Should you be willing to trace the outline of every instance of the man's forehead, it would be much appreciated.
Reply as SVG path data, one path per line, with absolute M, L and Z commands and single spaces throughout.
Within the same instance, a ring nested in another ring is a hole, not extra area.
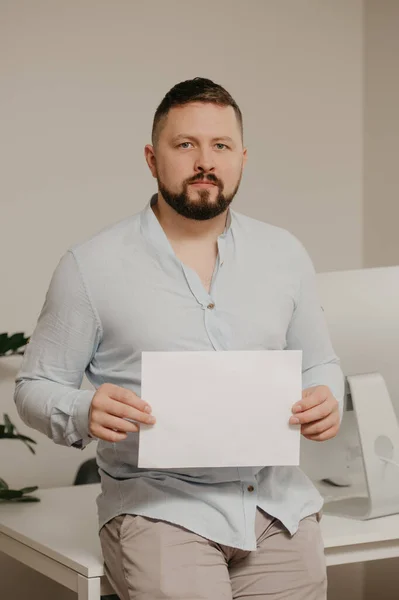
M 211 103 L 200 103 L 196 102 L 174 107 L 171 108 L 167 116 L 165 126 L 168 134 L 174 136 L 183 133 L 198 133 L 223 136 L 238 133 L 239 129 L 235 112 L 232 106 L 222 106 Z

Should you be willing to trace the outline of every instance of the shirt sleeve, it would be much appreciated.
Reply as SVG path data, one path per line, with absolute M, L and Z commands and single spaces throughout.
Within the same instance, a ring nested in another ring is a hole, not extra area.
M 344 383 L 344 376 L 340 366 L 340 361 L 332 346 L 325 316 L 320 301 L 317 287 L 316 274 L 312 261 L 302 244 L 297 240 L 298 247 L 295 253 L 299 259 L 300 281 L 296 303 L 287 334 L 287 349 L 293 349 L 302 350 L 302 385 L 303 389 L 319 385 L 328 386 L 339 404 L 340 416 L 342 418 L 345 388 Z
M 16 379 L 14 399 L 21 419 L 29 426 L 43 433 L 58 444 L 83 448 L 90 442 L 88 417 L 94 390 L 80 390 L 84 374 L 94 355 L 101 339 L 101 325 L 98 317 L 93 308 L 73 251 L 69 250 L 61 259 L 55 270 L 35 329 L 24 354 L 22 365 Z

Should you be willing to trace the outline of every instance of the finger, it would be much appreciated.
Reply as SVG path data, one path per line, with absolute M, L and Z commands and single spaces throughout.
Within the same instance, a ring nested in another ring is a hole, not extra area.
M 320 434 L 334 426 L 338 424 L 337 420 L 335 415 L 330 415 L 325 418 L 321 419 L 318 421 L 307 424 L 301 425 L 301 433 L 306 436 L 311 435 L 316 435 Z
M 109 397 L 121 403 L 123 403 L 138 409 L 139 410 L 145 412 L 151 412 L 151 406 L 146 402 L 129 389 L 114 385 L 115 384 L 107 384 L 106 390 Z
M 337 425 L 320 434 L 307 436 L 303 436 L 312 441 L 326 441 L 330 439 L 331 439 L 337 435 L 339 429 Z
M 107 429 L 115 430 L 122 433 L 137 432 L 139 428 L 138 424 L 131 422 L 127 420 L 118 418 L 110 415 L 103 414 L 101 417 L 101 421 L 98 422 L 99 425 Z
M 125 440 L 127 438 L 127 434 L 118 432 L 99 426 L 91 430 L 94 437 L 105 441 L 112 442 L 117 442 Z
M 150 424 L 155 423 L 155 417 L 147 412 L 143 412 L 139 410 L 121 402 L 116 401 L 109 398 L 105 400 L 103 408 L 104 412 L 111 415 L 124 419 L 124 418 L 129 419 L 143 423 Z
M 310 423 L 314 421 L 318 421 L 326 417 L 332 413 L 333 407 L 327 402 L 323 402 L 323 403 L 301 413 L 296 413 L 294 416 L 290 418 L 290 424 L 301 424 Z
M 331 396 L 331 392 L 327 386 L 318 386 L 314 391 L 310 393 L 306 390 L 304 390 L 302 400 L 294 404 L 292 409 L 294 413 L 305 411 L 310 409 L 324 402 Z

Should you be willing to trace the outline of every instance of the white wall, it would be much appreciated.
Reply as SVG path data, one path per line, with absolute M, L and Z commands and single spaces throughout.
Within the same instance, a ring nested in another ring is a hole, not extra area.
M 93 0 L 2 2 L 0 22 L 1 156 L 0 200 L 3 218 L 0 239 L 0 331 L 33 331 L 52 272 L 63 252 L 72 244 L 105 226 L 143 208 L 155 186 L 144 162 L 143 147 L 149 141 L 153 113 L 167 90 L 179 81 L 196 76 L 207 76 L 227 87 L 242 108 L 249 162 L 235 207 L 245 213 L 290 229 L 305 243 L 319 271 L 361 267 L 363 237 L 362 176 L 362 0 L 249 0 L 204 0 L 199 4 L 193 0 L 140 2 Z M 0 445 L 0 474 L 16 484 L 68 485 L 79 463 L 93 452 L 59 448 L 39 434 L 28 431 L 38 442 L 38 456 L 32 458 L 23 447 Z M 14 359 L 1 366 L 0 410 L 15 416 L 12 400 L 13 378 L 17 369 Z M 15 584 L 15 572 L 3 585 Z

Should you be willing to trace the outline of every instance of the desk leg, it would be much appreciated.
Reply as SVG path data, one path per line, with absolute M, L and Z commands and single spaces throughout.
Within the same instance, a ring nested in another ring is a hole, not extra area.
M 88 578 L 78 574 L 78 600 L 101 600 L 101 581 L 99 577 L 92 578 Z

